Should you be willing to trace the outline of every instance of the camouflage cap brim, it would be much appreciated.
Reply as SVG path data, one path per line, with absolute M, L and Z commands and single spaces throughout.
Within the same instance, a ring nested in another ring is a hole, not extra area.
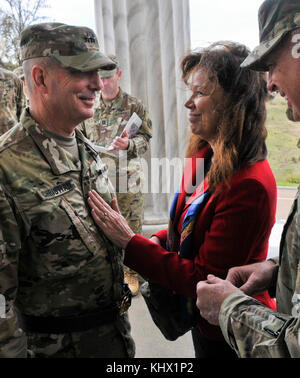
M 114 69 L 117 65 L 105 55 L 98 51 L 90 51 L 79 55 L 69 56 L 62 56 L 53 54 L 52 56 L 56 59 L 66 68 L 72 68 L 78 70 L 82 72 L 86 72 L 95 70 L 103 68 Z
M 259 37 L 260 45 L 256 47 L 244 61 L 241 65 L 241 67 L 245 67 L 260 71 L 267 71 L 268 69 L 265 61 L 267 57 L 278 45 L 288 33 L 300 28 L 300 0 L 265 0 L 259 9 L 258 15 L 259 31 Z
M 268 54 L 273 50 L 287 33 L 288 32 L 283 32 L 282 34 L 278 35 L 274 38 L 271 40 L 261 44 L 255 48 L 242 63 L 241 66 L 243 68 L 248 68 L 253 69 L 259 71 L 268 71 L 268 67 L 266 65 L 265 59 Z
M 117 72 L 117 68 L 116 68 L 112 70 L 99 70 L 99 74 L 101 78 L 106 78 L 113 77 Z
M 100 51 L 98 40 L 96 35 L 93 30 L 87 27 L 69 25 L 58 23 L 40 23 L 42 24 L 31 25 L 22 32 L 20 43 L 22 61 L 35 58 L 44 57 L 53 57 L 66 68 L 72 68 L 84 72 L 102 68 L 113 69 L 116 67 L 116 63 Z

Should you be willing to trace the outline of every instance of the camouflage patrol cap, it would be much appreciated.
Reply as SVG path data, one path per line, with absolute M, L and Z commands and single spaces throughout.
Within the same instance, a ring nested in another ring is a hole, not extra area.
M 108 55 L 109 59 L 111 59 L 116 65 L 117 66 L 113 69 L 106 69 L 106 68 L 99 70 L 99 74 L 101 78 L 108 78 L 114 76 L 117 72 L 119 68 L 119 63 L 116 56 L 114 55 Z
M 31 25 L 22 32 L 20 44 L 22 61 L 29 59 L 40 57 L 53 57 L 66 68 L 72 68 L 84 72 L 91 71 L 105 67 L 112 69 L 117 65 L 100 51 L 96 35 L 90 28 L 67 25 L 62 23 L 43 23 L 41 24 Z
M 279 43 L 290 31 L 300 28 L 300 0 L 266 0 L 260 7 L 258 15 L 259 25 L 260 43 L 245 60 L 241 65 L 241 67 L 246 67 L 260 71 L 267 71 L 268 69 L 265 64 L 264 59 Z

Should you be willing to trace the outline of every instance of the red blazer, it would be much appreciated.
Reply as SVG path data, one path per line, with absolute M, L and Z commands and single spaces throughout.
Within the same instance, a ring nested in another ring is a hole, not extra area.
M 274 177 L 267 160 L 265 160 L 243 168 L 235 174 L 230 181 L 230 189 L 221 191 L 220 195 L 212 194 L 199 216 L 193 232 L 194 245 L 198 247 L 198 253 L 193 260 L 180 258 L 177 253 L 170 252 L 140 235 L 135 235 L 128 244 L 126 249 L 124 264 L 138 272 L 144 277 L 164 285 L 187 297 L 196 298 L 196 284 L 201 280 L 206 280 L 208 274 L 211 273 L 221 278 L 225 278 L 229 268 L 261 261 L 266 259 L 268 250 L 268 241 L 275 219 L 277 194 L 276 183 Z M 176 209 L 175 224 L 179 232 L 186 211 L 191 201 L 198 197 L 201 193 L 198 187 L 186 204 L 184 190 L 179 196 Z M 201 317 L 198 327 L 201 333 L 205 336 L 212 339 L 222 339 L 222 334 L 219 328 L 211 325 Z M 266 292 L 256 298 L 271 308 L 275 309 L 274 302 Z M 207 157 L 211 152 L 210 147 L 206 146 L 194 157 L 199 158 Z M 193 173 L 190 163 L 185 168 L 183 177 L 186 183 Z M 167 230 L 162 230 L 156 234 L 164 246 L 167 236 Z M 209 185 L 205 179 L 205 186 Z

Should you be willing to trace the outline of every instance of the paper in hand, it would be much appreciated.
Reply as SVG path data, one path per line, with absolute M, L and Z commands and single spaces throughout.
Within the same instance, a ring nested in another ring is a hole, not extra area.
M 133 137 L 136 134 L 142 123 L 142 119 L 134 112 L 128 121 L 121 135 L 122 136 L 125 130 L 127 132 L 128 136 L 129 139 Z M 111 146 L 110 145 L 107 149 L 107 151 L 108 151 L 115 149 Z
M 126 131 L 128 135 L 128 138 L 131 138 L 136 134 L 142 123 L 142 121 L 140 117 L 134 112 L 128 121 L 124 129 L 122 134 Z
M 92 146 L 96 152 L 105 154 L 115 157 L 115 154 L 111 153 L 109 153 L 109 150 L 113 150 L 113 148 L 106 148 L 102 146 L 97 145 L 93 143 Z

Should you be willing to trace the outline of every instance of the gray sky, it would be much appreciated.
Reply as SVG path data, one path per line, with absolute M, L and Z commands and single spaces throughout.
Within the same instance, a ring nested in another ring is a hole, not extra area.
M 52 7 L 45 10 L 45 15 L 51 18 L 56 21 L 74 25 L 88 26 L 94 30 L 96 30 L 95 26 L 94 9 L 94 0 L 48 0 L 48 4 Z
M 252 49 L 259 44 L 258 19 L 258 9 L 264 0 L 190 0 L 191 42 L 192 40 L 192 47 L 201 46 L 220 40 L 230 40 L 243 43 Z
M 191 40 L 192 44 L 192 48 L 205 45 L 218 40 L 234 40 L 245 44 L 252 49 L 258 44 L 258 28 L 257 15 L 259 7 L 264 0 L 190 0 Z M 56 21 L 77 25 L 81 25 L 88 26 L 95 30 L 94 7 L 94 0 L 48 0 L 51 8 L 45 10 L 45 15 Z M 0 4 L 4 1 L 0 0 Z

